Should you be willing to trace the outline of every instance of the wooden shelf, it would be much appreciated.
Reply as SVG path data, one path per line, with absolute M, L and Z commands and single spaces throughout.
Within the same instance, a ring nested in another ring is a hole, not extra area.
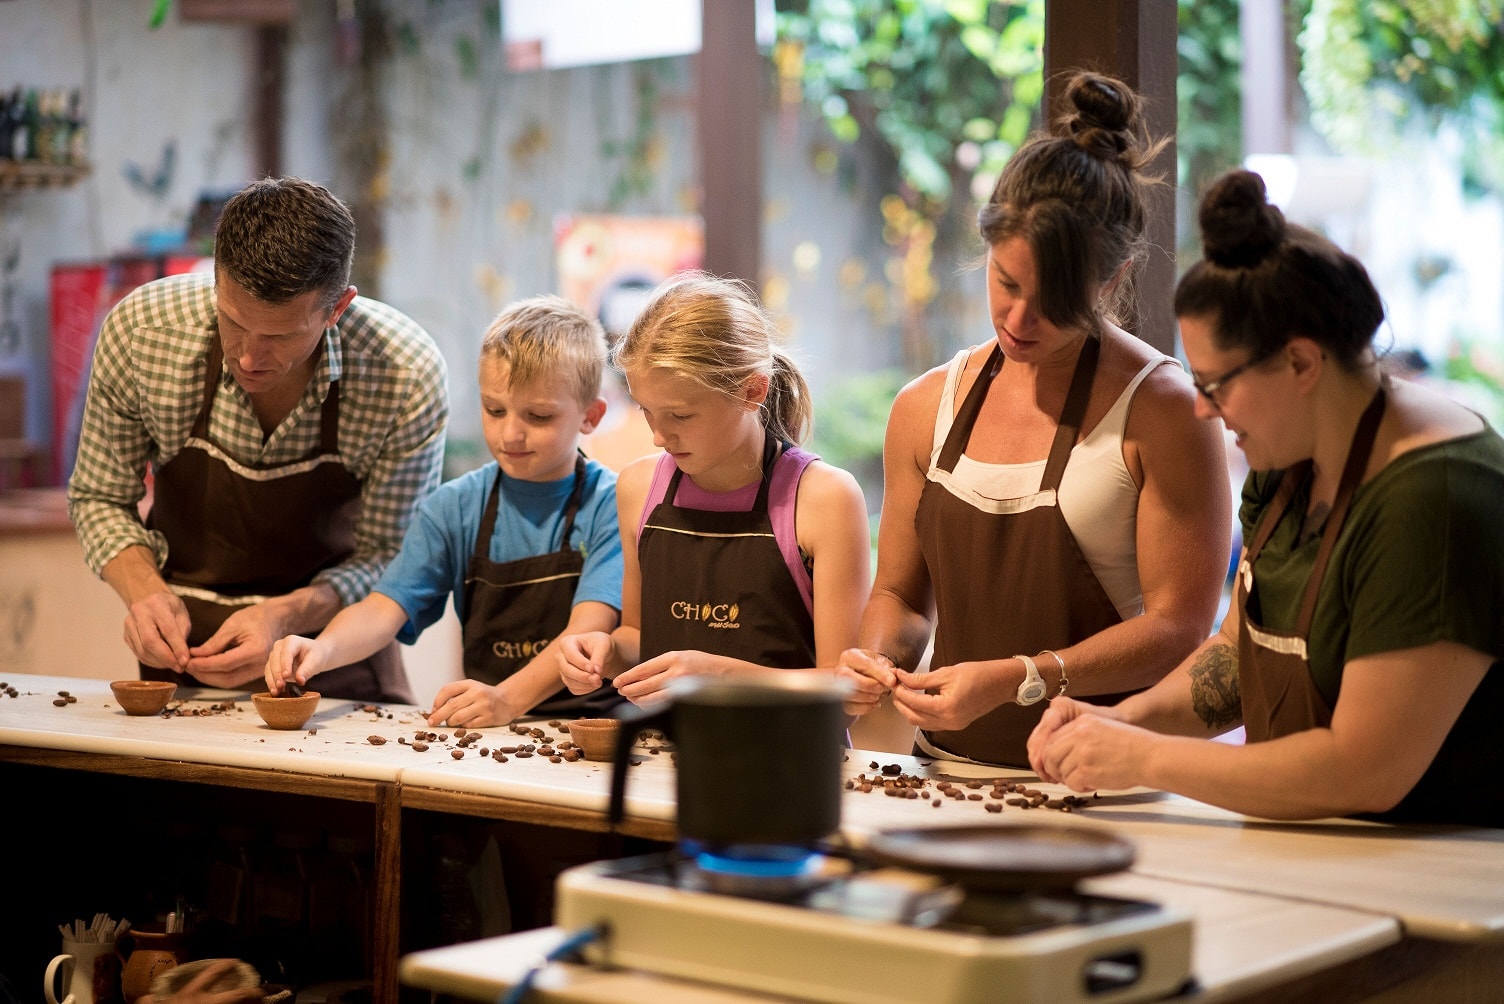
M 0 192 L 9 191 L 52 189 L 72 186 L 90 174 L 89 165 L 56 164 L 41 162 L 0 160 Z

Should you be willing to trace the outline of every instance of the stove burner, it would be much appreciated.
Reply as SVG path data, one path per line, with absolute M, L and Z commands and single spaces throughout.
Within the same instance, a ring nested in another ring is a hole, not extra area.
M 680 863 L 680 878 L 687 886 L 727 894 L 758 898 L 779 899 L 808 888 L 820 880 L 825 857 L 809 848 L 786 845 L 744 844 L 711 847 L 692 840 L 682 840 L 679 845 Z

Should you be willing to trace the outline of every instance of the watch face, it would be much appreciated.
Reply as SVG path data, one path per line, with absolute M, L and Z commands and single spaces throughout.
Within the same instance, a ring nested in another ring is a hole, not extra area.
M 1047 688 L 1042 680 L 1027 680 L 1018 688 L 1017 703 L 1023 706 L 1032 705 L 1042 699 Z

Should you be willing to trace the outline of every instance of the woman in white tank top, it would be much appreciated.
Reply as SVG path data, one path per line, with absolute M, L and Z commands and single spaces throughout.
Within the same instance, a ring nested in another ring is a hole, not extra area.
M 918 746 L 932 755 L 1027 766 L 1024 744 L 1050 698 L 1060 693 L 1109 703 L 1156 682 L 1209 635 L 1219 601 L 1231 538 L 1231 506 L 1221 437 L 1195 418 L 1193 385 L 1177 365 L 1114 323 L 1118 307 L 1130 307 L 1133 266 L 1146 252 L 1142 169 L 1159 147 L 1144 143 L 1138 99 L 1121 81 L 1079 73 L 1066 90 L 1072 108 L 1055 136 L 1036 136 L 1011 159 L 978 223 L 989 248 L 985 281 L 996 337 L 917 378 L 898 395 L 889 419 L 885 450 L 885 486 L 875 586 L 863 617 L 859 646 L 843 655 L 841 671 L 857 688 L 847 710 L 865 714 L 890 690 L 897 710 L 918 728 Z M 934 658 L 919 670 L 933 631 Z

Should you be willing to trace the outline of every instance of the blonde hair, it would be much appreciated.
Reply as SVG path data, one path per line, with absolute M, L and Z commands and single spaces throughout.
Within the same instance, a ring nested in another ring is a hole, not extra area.
M 647 369 L 665 370 L 732 397 L 739 397 L 748 380 L 759 374 L 769 378 L 769 390 L 761 411 L 765 428 L 778 439 L 801 444 L 812 429 L 813 415 L 808 385 L 790 356 L 775 344 L 773 323 L 744 283 L 693 271 L 676 275 L 659 285 L 614 350 L 614 364 L 624 372 Z
M 483 338 L 480 357 L 506 363 L 509 367 L 509 385 L 516 387 L 544 378 L 568 380 L 580 405 L 587 407 L 600 396 L 602 378 L 607 356 L 606 337 L 601 323 L 569 301 L 554 295 L 541 295 L 518 301 L 503 309 L 490 324 Z

